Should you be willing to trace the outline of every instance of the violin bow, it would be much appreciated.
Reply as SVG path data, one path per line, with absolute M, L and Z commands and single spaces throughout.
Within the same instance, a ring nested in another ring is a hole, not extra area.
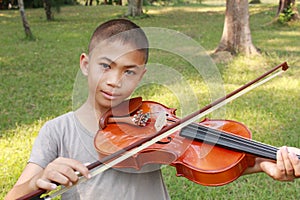
M 179 120 L 168 126 L 163 127 L 163 128 L 151 136 L 142 139 L 110 155 L 87 166 L 88 169 L 91 170 L 91 178 L 111 168 L 115 165 L 121 162 L 165 138 L 177 131 L 221 107 L 252 90 L 276 77 L 287 70 L 289 67 L 287 63 L 283 61 L 283 63 L 266 72 L 257 78 L 249 82 L 241 87 L 226 95 L 207 105 L 201 109 Z M 45 194 L 47 190 L 40 189 L 32 192 L 16 200 L 36 200 L 40 199 L 49 200 L 56 197 L 60 195 L 77 185 L 88 180 L 88 179 L 83 176 L 80 176 L 78 182 L 72 186 L 68 187 L 61 186 L 61 188 L 55 191 L 50 191 L 48 195 L 46 193 L 45 197 L 40 197 L 40 195 Z

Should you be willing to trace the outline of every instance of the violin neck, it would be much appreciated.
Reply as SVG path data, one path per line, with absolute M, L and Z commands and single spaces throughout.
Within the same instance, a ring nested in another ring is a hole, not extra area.
M 244 153 L 250 154 L 255 156 L 269 159 L 276 160 L 276 154 L 279 148 L 269 145 L 236 135 L 229 133 L 216 129 L 211 128 L 206 126 L 196 124 L 192 124 L 185 127 L 181 130 L 180 135 L 181 136 L 194 140 L 213 145 L 215 145 L 231 150 Z M 300 155 L 298 155 L 299 160 L 300 159 Z

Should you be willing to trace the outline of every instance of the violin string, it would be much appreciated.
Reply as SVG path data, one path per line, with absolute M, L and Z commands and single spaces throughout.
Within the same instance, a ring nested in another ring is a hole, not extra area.
M 256 141 L 245 138 L 242 137 L 237 135 L 231 134 L 205 126 L 205 130 L 199 128 L 202 128 L 202 126 L 197 124 L 191 124 L 187 126 L 193 129 L 193 133 L 190 134 L 192 134 L 196 132 L 200 133 L 200 129 L 203 132 L 201 133 L 207 134 L 210 130 L 209 134 L 214 134 L 215 138 L 217 138 L 221 141 L 218 144 L 234 150 L 237 150 L 245 152 L 254 154 L 258 156 L 265 157 L 273 159 L 276 159 L 276 153 L 278 149 L 276 147 L 269 145 Z M 207 140 L 210 138 L 206 138 L 203 140 Z M 171 122 L 173 121 L 171 120 L 167 120 Z M 151 121 L 150 124 L 152 124 Z
M 241 142 L 233 140 L 229 138 L 229 139 L 223 136 L 219 136 L 219 135 L 213 138 L 208 138 L 212 136 L 211 134 L 209 137 L 200 138 L 200 140 L 201 140 L 207 143 L 214 144 L 225 147 L 225 148 L 240 152 L 249 153 L 258 156 L 268 158 L 275 160 L 276 158 L 276 151 L 268 152 L 264 150 L 266 149 L 259 149 L 258 146 L 250 146 L 248 145 L 252 143 L 246 142 L 248 143 L 243 142 L 244 144 L 241 143 Z M 196 138 L 199 139 L 199 135 L 197 135 Z
M 205 127 L 201 127 L 203 131 L 203 128 L 206 133 L 208 128 L 210 129 L 210 131 L 214 132 L 215 135 L 220 136 L 221 136 L 221 139 L 231 142 L 229 144 L 233 145 L 237 143 L 238 144 L 243 145 L 240 147 L 244 148 L 246 147 L 251 149 L 254 151 L 261 151 L 262 154 L 267 153 L 269 153 L 275 155 L 278 149 L 275 147 L 262 143 L 246 138 L 236 135 L 227 133 L 224 131 L 213 129 L 209 127 Z M 199 131 L 199 125 L 197 128 L 198 128 Z
M 277 148 L 273 146 L 262 143 L 254 140 L 250 140 L 249 138 L 245 138 L 241 136 L 233 134 L 230 134 L 225 131 L 219 130 L 214 129 L 209 127 L 205 127 L 206 129 L 209 128 L 211 130 L 219 132 L 216 134 L 220 134 L 219 133 L 223 136 L 234 139 L 232 140 L 235 141 L 240 141 L 244 143 L 242 144 L 252 144 L 256 146 L 254 147 L 261 147 L 265 149 L 263 150 L 269 150 L 273 152 L 275 151 L 276 153 L 277 149 Z M 201 126 L 197 126 L 199 130 L 199 128 Z
M 184 129 L 192 129 L 192 130 L 189 134 L 190 138 L 195 137 L 205 142 L 219 145 L 227 147 L 227 148 L 240 151 L 257 155 L 257 156 L 266 157 L 272 159 L 276 159 L 276 153 L 278 149 L 275 147 L 268 145 L 252 140 L 244 138 L 243 137 L 227 133 L 223 131 L 217 130 L 209 127 L 193 124 Z M 201 138 L 199 138 L 199 134 L 203 134 Z M 197 133 L 197 135 L 194 134 Z
M 211 127 L 204 126 L 203 128 L 205 127 L 205 130 L 202 129 L 202 133 L 207 134 L 208 130 L 211 131 L 210 134 L 214 134 L 215 138 L 222 139 L 224 143 L 225 142 L 229 140 L 229 144 L 225 145 L 226 144 L 222 145 L 236 150 L 238 150 L 242 151 L 242 148 L 251 148 L 248 152 L 252 152 L 258 151 L 258 148 L 260 148 L 260 152 L 255 154 L 257 155 L 261 155 L 268 151 L 269 150 L 268 154 L 269 156 L 264 156 L 266 157 L 270 157 L 270 156 L 270 154 L 272 159 L 276 156 L 277 148 L 273 146 L 267 145 L 263 143 L 262 143 L 235 135 L 224 132 L 211 128 Z M 187 127 L 185 128 L 190 128 L 194 130 L 189 134 L 192 135 L 196 132 L 200 132 L 201 125 L 195 124 L 191 124 Z M 203 140 L 207 140 L 210 138 L 206 138 Z M 237 142 L 239 142 L 239 146 L 237 146 Z M 248 147 L 249 145 L 253 145 L 249 147 Z M 210 142 L 213 143 L 215 142 Z M 223 143 L 219 144 L 220 145 Z

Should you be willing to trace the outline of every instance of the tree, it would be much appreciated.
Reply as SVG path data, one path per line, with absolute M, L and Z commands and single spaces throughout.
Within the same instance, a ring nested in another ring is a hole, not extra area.
M 52 5 L 51 2 L 52 4 L 51 0 L 44 0 L 44 7 L 47 21 L 49 21 L 53 20 L 53 17 L 51 9 Z
M 298 12 L 296 4 L 296 0 L 280 0 L 277 12 L 277 17 L 281 16 L 280 15 L 284 16 L 287 21 L 294 20 L 300 20 L 299 12 Z
M 91 7 L 93 3 L 93 0 L 86 0 L 85 5 L 86 6 L 90 5 Z
M 20 13 L 22 20 L 23 25 L 25 32 L 26 38 L 33 39 L 33 35 L 31 31 L 30 27 L 25 14 L 24 4 L 23 0 L 18 0 L 19 7 Z
M 246 55 L 255 54 L 259 53 L 258 49 L 253 45 L 252 40 L 250 29 L 249 20 L 249 9 L 248 0 L 226 0 L 226 6 L 225 19 L 224 23 L 223 32 L 220 43 L 215 51 L 215 53 L 222 51 L 228 51 L 233 55 L 241 53 Z
M 54 15 L 52 11 L 52 8 L 53 6 L 58 14 L 60 11 L 61 5 L 63 5 L 63 4 L 68 2 L 68 0 L 43 0 L 44 4 L 44 7 L 47 21 L 50 21 L 54 19 Z
M 139 16 L 143 14 L 142 7 L 142 5 L 143 1 L 141 0 L 128 0 L 128 10 L 126 14 L 126 16 L 133 16 L 131 17 Z

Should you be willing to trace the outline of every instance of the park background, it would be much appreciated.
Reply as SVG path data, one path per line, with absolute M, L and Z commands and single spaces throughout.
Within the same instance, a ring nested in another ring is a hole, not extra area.
M 126 13 L 127 6 L 97 5 L 90 6 L 75 5 L 71 6 L 62 6 L 59 13 L 54 13 L 55 19 L 49 23 L 45 18 L 44 8 L 25 9 L 26 15 L 35 39 L 26 39 L 19 11 L 13 9 L 0 11 L 0 116 L 0 199 L 2 199 L 15 182 L 26 164 L 32 144 L 41 126 L 48 120 L 72 110 L 73 85 L 79 68 L 78 64 L 80 53 L 85 52 L 92 32 L 97 25 L 109 19 L 121 17 Z M 279 2 L 268 0 L 258 4 L 249 5 L 251 33 L 254 45 L 262 51 L 261 55 L 249 56 L 238 55 L 223 62 L 218 61 L 216 64 L 222 76 L 226 91 L 230 92 L 261 74 L 267 70 L 285 61 L 291 66 L 286 73 L 226 106 L 226 118 L 242 122 L 252 131 L 253 139 L 261 141 L 275 146 L 287 145 L 300 147 L 299 133 L 300 115 L 300 79 L 300 26 L 299 22 L 278 23 L 274 20 Z M 185 2 L 176 5 L 160 3 L 154 6 L 148 5 L 143 7 L 145 15 L 130 19 L 142 27 L 160 27 L 175 30 L 185 34 L 195 40 L 206 49 L 207 53 L 212 53 L 220 41 L 224 24 L 225 2 L 208 0 L 201 3 Z M 292 182 L 277 182 L 264 174 L 246 175 L 227 185 L 219 187 L 205 187 L 175 176 L 175 170 L 170 166 L 162 168 L 167 186 L 172 199 L 299 199 L 299 180 Z M 181 68 L 186 63 L 170 55 L 159 52 L 153 52 L 150 56 L 150 62 L 164 63 L 181 72 L 194 88 L 195 94 L 204 100 L 199 102 L 200 107 L 209 102 L 209 95 L 199 77 L 189 68 Z M 178 108 L 178 101 L 163 88 L 154 85 L 151 91 L 139 91 L 143 98 L 160 102 L 169 107 Z

